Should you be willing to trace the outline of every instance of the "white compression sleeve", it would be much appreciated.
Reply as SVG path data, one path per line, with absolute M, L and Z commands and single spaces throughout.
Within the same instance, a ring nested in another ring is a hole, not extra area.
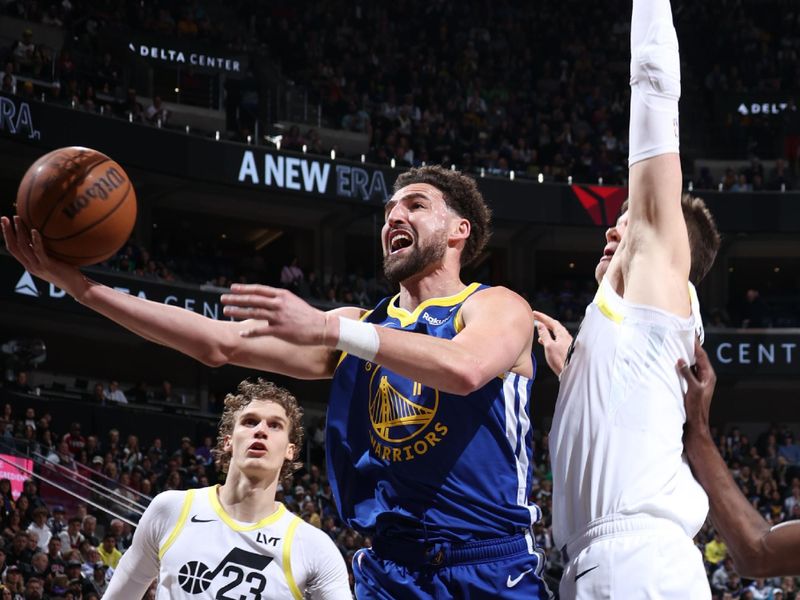
M 631 103 L 629 142 L 629 165 L 658 155 L 679 152 L 679 132 L 678 101 L 681 93 L 680 76 L 680 61 L 677 37 L 672 21 L 671 9 L 669 0 L 634 0 L 631 30 L 631 63 L 630 67 Z

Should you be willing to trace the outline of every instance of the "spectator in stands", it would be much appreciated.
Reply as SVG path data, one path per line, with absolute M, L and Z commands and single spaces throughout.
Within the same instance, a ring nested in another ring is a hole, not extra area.
M 138 437 L 132 434 L 128 436 L 126 444 L 122 451 L 123 455 L 123 468 L 131 469 L 135 466 L 140 463 L 143 457 L 141 450 L 140 452 Z
M 350 101 L 348 107 L 347 113 L 342 117 L 341 124 L 341 128 L 347 131 L 371 135 L 371 127 L 369 114 L 364 108 L 360 108 L 355 101 Z
M 93 462 L 95 458 L 100 458 L 102 463 L 102 458 L 100 455 L 100 450 L 99 443 L 95 435 L 90 435 L 86 437 L 86 445 L 84 449 L 85 452 L 86 462 L 82 464 L 90 465 Z
M 91 582 L 94 588 L 101 598 L 105 592 L 111 577 L 109 572 L 113 573 L 114 572 L 101 561 L 99 561 L 94 564 L 92 571 Z
M 58 535 L 67 528 L 67 523 L 65 510 L 63 505 L 58 504 L 52 507 L 52 515 L 50 519 L 48 519 L 48 525 L 54 535 Z M 70 549 L 67 548 L 63 550 L 65 553 Z
M 1 549 L 5 544 L 9 544 L 17 534 L 22 533 L 24 530 L 22 526 L 22 518 L 19 510 L 13 509 L 8 514 L 3 521 L 2 537 L 5 543 L 0 545 Z
M 8 478 L 2 478 L 0 481 L 0 519 L 5 519 L 15 508 L 15 503 L 13 498 L 11 482 Z
M 15 93 L 17 82 L 14 67 L 14 63 L 10 61 L 6 61 L 3 73 L 3 91 L 7 93 Z
M 144 117 L 144 109 L 142 105 L 138 100 L 135 88 L 129 88 L 127 93 L 126 100 L 123 106 L 123 114 L 125 118 L 133 121 L 134 122 L 142 122 Z
M 781 159 L 776 160 L 774 168 L 771 170 L 768 185 L 768 189 L 779 191 L 790 190 L 794 188 L 793 183 L 793 178 L 787 166 L 786 161 L 781 158 Z
M 35 553 L 31 559 L 30 565 L 22 565 L 23 576 L 26 581 L 31 577 L 36 577 L 45 580 L 49 577 L 48 559 L 46 553 L 40 551 Z
M 7 568 L 5 576 L 5 585 L 11 592 L 11 597 L 15 600 L 20 600 L 25 599 L 25 588 L 21 569 L 18 565 L 14 564 Z
M 197 448 L 195 452 L 195 456 L 199 463 L 205 466 L 209 466 L 213 464 L 214 460 L 212 451 L 214 446 L 214 439 L 210 436 L 204 436 L 202 445 Z
M 97 518 L 91 515 L 86 515 L 83 519 L 81 533 L 86 541 L 87 541 L 94 547 L 99 546 L 99 539 L 96 534 Z
M 146 381 L 141 380 L 132 388 L 131 388 L 125 393 L 130 402 L 138 404 L 144 404 L 152 397 L 152 393 L 148 390 Z
M 304 275 L 302 270 L 298 265 L 298 261 L 297 257 L 293 257 L 290 263 L 284 266 L 281 271 L 280 280 L 282 286 L 297 292 L 304 279 Z
M 5 94 L 12 95 L 16 93 L 15 79 L 14 76 L 7 73 L 4 73 L 2 77 L 2 84 L 0 88 L 0 91 Z
M 34 390 L 30 385 L 28 379 L 28 371 L 21 370 L 16 373 L 14 381 L 8 385 L 8 389 L 14 392 L 28 394 L 33 394 Z M 34 421 L 31 424 L 35 430 L 36 425 Z M 26 424 L 27 422 L 27 415 L 26 417 Z
M 32 577 L 25 582 L 25 600 L 44 600 L 44 581 L 43 581 L 37 577 Z
M 93 574 L 95 566 L 98 562 L 102 564 L 102 561 L 96 547 L 89 544 L 82 556 L 83 560 L 82 571 L 87 578 L 91 578 Z
M 40 507 L 33 511 L 33 521 L 26 530 L 36 536 L 36 544 L 38 548 L 43 549 L 47 548 L 52 534 L 51 530 L 47 525 L 48 512 L 46 508 Z
M 109 384 L 107 389 L 104 394 L 105 399 L 110 402 L 115 403 L 119 405 L 128 404 L 128 400 L 124 393 L 119 387 L 118 381 L 112 380 Z
M 33 41 L 33 33 L 31 29 L 27 28 L 22 33 L 21 39 L 16 42 L 12 51 L 12 55 L 16 72 L 29 75 L 33 72 L 36 48 L 36 46 Z
M 82 563 L 78 560 L 72 559 L 67 562 L 65 573 L 69 581 L 70 588 L 77 583 L 78 591 L 82 594 L 84 598 L 90 593 L 96 591 L 90 579 L 85 576 L 82 571 Z
M 62 544 L 62 549 L 66 550 L 73 549 L 79 549 L 85 538 L 81 531 L 82 521 L 81 517 L 75 516 L 68 519 L 67 528 L 59 534 Z
M 34 553 L 28 548 L 28 535 L 26 531 L 22 531 L 14 536 L 11 542 L 10 548 L 7 547 L 6 564 L 10 565 L 29 564 Z
M 119 67 L 114 62 L 110 52 L 105 52 L 101 63 L 96 69 L 94 79 L 94 83 L 97 89 L 107 94 L 117 95 L 121 80 Z
M 704 552 L 704 556 L 707 563 L 712 566 L 712 568 L 717 566 L 726 558 L 727 552 L 727 547 L 717 531 L 714 531 L 713 539 L 706 544 Z
M 106 398 L 104 386 L 99 382 L 95 384 L 93 389 L 93 393 L 90 400 L 97 404 L 102 406 L 106 405 Z
M 154 96 L 152 103 L 146 110 L 145 117 L 148 122 L 153 125 L 166 125 L 170 112 L 164 105 L 160 96 Z
M 788 465 L 792 467 L 800 466 L 800 446 L 795 442 L 793 434 L 791 432 L 787 432 L 784 436 L 784 443 L 778 449 L 778 455 L 785 460 Z
M 746 291 L 742 311 L 742 315 L 741 328 L 758 328 L 769 327 L 768 307 L 760 296 L 760 292 L 757 289 L 751 288 Z
M 23 429 L 22 438 L 16 440 L 18 450 L 26 454 L 41 454 L 42 450 L 41 446 L 36 438 L 36 429 L 30 425 L 26 424 Z
M 784 503 L 784 513 L 788 515 L 788 514 L 792 514 L 795 506 L 800 505 L 800 484 L 794 484 L 792 487 L 791 495 L 787 497 Z
M 64 468 L 75 471 L 77 467 L 75 460 L 70 452 L 68 444 L 63 441 L 57 445 L 56 449 L 46 456 L 47 461 L 59 465 Z
M 23 520 L 32 518 L 33 510 L 41 506 L 47 507 L 39 494 L 39 485 L 34 479 L 26 479 L 22 484 L 22 493 L 17 500 L 17 509 L 22 515 Z M 23 497 L 24 498 L 25 508 L 22 508 Z
M 133 537 L 133 529 L 131 525 L 118 519 L 114 519 L 111 523 L 110 528 L 111 533 L 115 535 L 117 548 L 124 552 L 130 547 Z
M 65 435 L 62 441 L 67 444 L 70 452 L 74 457 L 78 457 L 83 449 L 86 447 L 86 439 L 81 433 L 81 423 L 76 421 L 70 425 L 70 432 Z
M 109 567 L 116 569 L 122 554 L 116 547 L 116 537 L 108 532 L 104 537 L 102 543 L 98 549 L 102 562 Z
M 164 380 L 161 385 L 161 389 L 155 394 L 155 400 L 162 403 L 178 405 L 186 403 L 183 395 L 174 391 L 171 382 L 168 380 Z
M 733 561 L 731 558 L 725 558 L 720 566 L 713 571 L 711 581 L 711 588 L 716 593 L 721 594 L 727 591 L 729 581 L 734 572 Z

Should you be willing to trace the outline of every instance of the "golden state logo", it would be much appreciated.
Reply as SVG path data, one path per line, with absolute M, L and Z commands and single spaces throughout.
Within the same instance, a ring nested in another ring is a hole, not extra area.
M 411 460 L 426 453 L 446 436 L 448 429 L 443 423 L 435 421 L 439 405 L 439 390 L 423 387 L 420 383 L 411 381 L 384 369 L 379 365 L 375 365 L 370 379 L 369 392 L 369 410 L 372 429 L 370 436 L 373 451 L 378 458 L 394 462 L 399 462 Z

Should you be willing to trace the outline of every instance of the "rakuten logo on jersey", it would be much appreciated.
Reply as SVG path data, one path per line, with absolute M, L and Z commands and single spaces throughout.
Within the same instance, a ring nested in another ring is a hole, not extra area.
M 444 324 L 448 318 L 442 319 L 437 318 L 430 315 L 426 310 L 421 317 L 431 325 L 438 326 Z

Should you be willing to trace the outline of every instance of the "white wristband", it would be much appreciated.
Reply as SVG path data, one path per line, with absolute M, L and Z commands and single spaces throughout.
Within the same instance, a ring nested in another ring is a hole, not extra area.
M 335 347 L 347 353 L 368 361 L 373 361 L 378 352 L 380 343 L 379 335 L 375 326 L 369 323 L 341 317 L 339 319 L 339 339 Z

